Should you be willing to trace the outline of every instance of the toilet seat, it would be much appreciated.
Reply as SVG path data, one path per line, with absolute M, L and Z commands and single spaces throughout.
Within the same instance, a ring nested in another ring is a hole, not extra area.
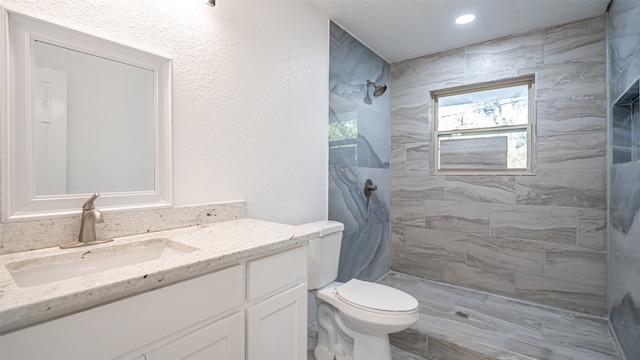
M 415 313 L 418 306 L 418 301 L 410 295 L 394 288 L 388 286 L 375 283 L 353 279 L 339 286 L 334 290 L 337 297 L 342 301 L 352 306 L 362 310 L 381 314 L 394 315 L 403 315 Z

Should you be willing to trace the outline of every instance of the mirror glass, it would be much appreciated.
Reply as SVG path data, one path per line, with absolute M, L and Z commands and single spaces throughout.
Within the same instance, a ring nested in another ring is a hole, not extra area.
M 153 71 L 39 41 L 34 42 L 35 61 L 33 94 L 36 166 L 36 196 L 99 192 L 154 191 L 154 112 Z
M 52 217 L 79 213 L 84 202 L 94 191 L 102 194 L 96 206 L 105 211 L 171 206 L 172 197 L 171 178 L 171 58 L 46 21 L 4 8 L 2 12 L 6 67 L 2 68 L 4 80 L 3 94 L 8 105 L 4 108 L 2 140 L 2 221 L 14 221 Z

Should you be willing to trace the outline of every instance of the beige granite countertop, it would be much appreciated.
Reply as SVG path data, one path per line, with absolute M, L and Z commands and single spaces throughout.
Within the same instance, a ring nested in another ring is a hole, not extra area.
M 73 249 L 51 248 L 0 255 L 0 334 L 69 314 L 112 301 L 216 270 L 248 258 L 265 255 L 289 248 L 306 244 L 316 233 L 301 227 L 248 219 L 241 219 L 159 232 L 115 238 L 114 242 Z M 17 261 L 29 261 L 35 258 L 81 252 L 113 246 L 132 246 L 141 241 L 158 238 L 167 239 L 195 249 L 189 252 L 168 257 L 40 285 L 21 287 L 17 285 L 5 265 Z

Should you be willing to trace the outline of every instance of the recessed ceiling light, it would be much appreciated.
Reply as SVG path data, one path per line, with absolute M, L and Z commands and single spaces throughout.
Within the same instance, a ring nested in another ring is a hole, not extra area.
M 467 24 L 475 20 L 475 15 L 473 14 L 466 14 L 458 17 L 455 21 L 456 23 L 461 25 L 463 24 Z

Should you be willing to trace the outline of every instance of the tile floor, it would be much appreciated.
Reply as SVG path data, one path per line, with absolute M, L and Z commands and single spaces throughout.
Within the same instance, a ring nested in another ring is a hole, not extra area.
M 409 329 L 391 336 L 393 360 L 487 360 L 491 359 L 528 360 L 534 359 L 549 360 L 580 360 L 621 359 L 610 332 L 607 319 L 538 305 L 481 292 L 430 281 L 399 273 L 391 272 L 379 282 L 402 290 L 416 297 L 420 304 L 420 320 Z M 315 346 L 316 332 L 311 328 L 309 332 L 309 350 Z M 311 350 L 307 360 L 314 360 Z

